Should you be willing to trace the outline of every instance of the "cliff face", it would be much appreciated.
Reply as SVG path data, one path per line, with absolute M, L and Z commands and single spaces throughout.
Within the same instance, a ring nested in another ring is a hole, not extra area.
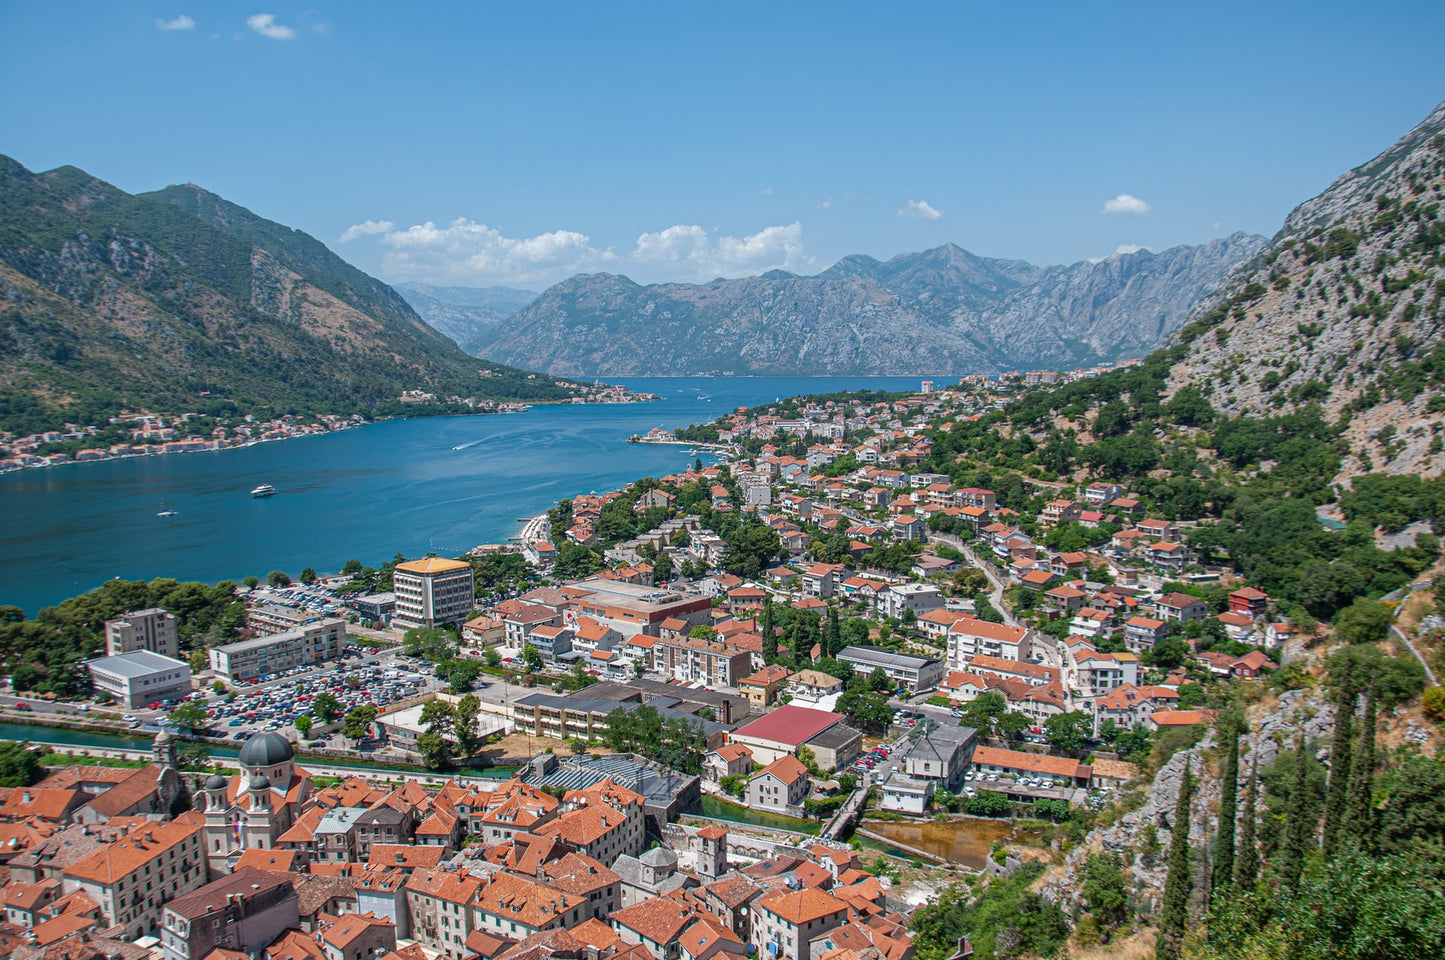
M 1230 268 L 1258 252 L 1264 239 L 1239 234 L 1203 245 L 1178 247 L 1158 254 L 1142 251 L 1064 267 L 1046 267 L 976 256 L 951 245 L 882 262 L 863 256 L 848 257 L 814 278 L 779 271 L 736 280 L 643 286 L 616 275 L 580 275 L 553 286 L 520 312 L 482 333 L 472 344 L 475 349 L 509 363 L 530 365 L 557 375 L 810 374 L 885 374 L 995 372 L 1013 368 L 1071 367 L 1146 353 L 1175 328 Z
M 1215 407 L 1227 412 L 1264 415 L 1318 402 L 1330 419 L 1349 418 L 1346 434 L 1354 452 L 1345 467 L 1344 477 L 1374 469 L 1436 476 L 1445 465 L 1440 455 L 1445 383 L 1445 349 L 1437 350 L 1445 315 L 1440 305 L 1445 283 L 1445 226 L 1440 210 L 1445 188 L 1445 107 L 1443 103 L 1402 139 L 1375 158 L 1343 175 L 1321 194 L 1297 207 L 1265 250 L 1233 273 L 1215 294 L 1202 303 L 1174 339 L 1187 345 L 1187 356 L 1173 368 L 1172 386 L 1197 385 Z

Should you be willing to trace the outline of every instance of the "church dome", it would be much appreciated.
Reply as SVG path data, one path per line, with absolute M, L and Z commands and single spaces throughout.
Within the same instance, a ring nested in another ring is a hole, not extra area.
M 272 766 L 294 760 L 294 750 L 291 744 L 285 737 L 273 732 L 263 732 L 250 737 L 240 749 L 238 760 L 242 766 L 255 768 Z
M 254 792 L 258 792 L 269 791 L 270 785 L 266 778 L 258 774 L 252 778 L 249 785 L 249 789 Z
M 219 774 L 213 774 L 206 782 L 205 789 L 209 791 L 225 790 L 228 786 L 228 782 L 226 778 Z

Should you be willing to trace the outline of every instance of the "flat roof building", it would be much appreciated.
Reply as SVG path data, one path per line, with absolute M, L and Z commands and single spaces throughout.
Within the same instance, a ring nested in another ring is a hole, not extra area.
M 337 659 L 344 649 L 346 637 L 345 622 L 337 618 L 327 618 L 295 629 L 211 648 L 209 656 L 211 670 L 231 681 L 248 681 L 269 674 L 303 665 L 310 666 Z
M 175 658 L 179 655 L 177 618 L 159 607 L 127 612 L 120 617 L 104 622 L 108 657 L 145 650 L 167 657 Z
M 709 625 L 711 613 L 711 599 L 705 596 L 658 589 L 643 585 L 594 577 L 564 588 L 571 599 L 571 615 L 592 617 L 610 627 L 626 638 L 642 633 L 651 636 L 660 636 L 661 622 L 673 616 L 691 625 Z
M 192 692 L 190 667 L 183 662 L 146 650 L 137 650 L 129 653 L 96 659 L 87 663 L 93 684 L 128 709 L 143 707 L 153 702 L 183 698 Z
M 406 628 L 433 628 L 442 624 L 464 622 L 475 605 L 475 592 L 470 565 L 462 561 L 433 557 L 402 563 L 395 567 L 393 582 L 395 596 L 394 625 Z
M 847 646 L 838 655 L 838 659 L 853 666 L 855 672 L 870 675 L 880 668 L 895 683 L 915 692 L 935 689 L 943 679 L 945 671 L 943 660 L 899 653 L 867 646 Z

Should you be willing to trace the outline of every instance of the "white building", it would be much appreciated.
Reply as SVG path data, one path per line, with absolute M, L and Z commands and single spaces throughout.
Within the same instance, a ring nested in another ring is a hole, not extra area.
M 143 707 L 153 702 L 183 698 L 192 692 L 190 667 L 183 662 L 143 649 L 119 655 L 100 658 L 86 663 L 97 690 L 110 694 L 119 703 L 128 709 Z
M 209 655 L 211 670 L 231 681 L 244 681 L 258 678 L 264 675 L 304 665 L 314 665 L 337 659 L 343 650 L 346 638 L 345 621 L 337 618 L 326 618 L 296 629 L 211 648 Z
M 143 610 L 126 612 L 121 617 L 104 622 L 108 656 L 115 656 L 141 650 L 145 650 L 167 657 L 176 658 L 179 653 L 177 620 L 173 615 L 160 608 L 152 608 Z
M 878 600 L 879 611 L 886 616 L 902 618 L 909 609 L 917 616 L 944 607 L 944 598 L 936 586 L 919 583 L 905 583 L 891 586 L 880 594 Z
M 397 564 L 392 583 L 397 600 L 392 622 L 397 626 L 407 628 L 419 627 L 430 628 L 447 623 L 458 623 L 465 620 L 475 605 L 475 593 L 470 565 L 462 561 L 430 557 L 419 560 Z

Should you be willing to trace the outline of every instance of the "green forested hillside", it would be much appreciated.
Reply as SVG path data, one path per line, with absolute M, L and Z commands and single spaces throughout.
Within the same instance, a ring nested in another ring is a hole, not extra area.
M 421 320 L 392 289 L 343 262 L 313 237 L 269 221 L 194 186 L 172 187 L 152 194 L 130 195 L 71 166 L 36 175 L 9 158 L 0 157 L 0 429 L 22 434 L 59 426 L 61 422 L 99 423 L 123 409 L 168 412 L 380 415 L 469 409 L 441 404 L 401 407 L 396 398 L 407 389 L 447 396 L 520 400 L 563 399 L 573 392 L 551 379 L 469 357 Z

